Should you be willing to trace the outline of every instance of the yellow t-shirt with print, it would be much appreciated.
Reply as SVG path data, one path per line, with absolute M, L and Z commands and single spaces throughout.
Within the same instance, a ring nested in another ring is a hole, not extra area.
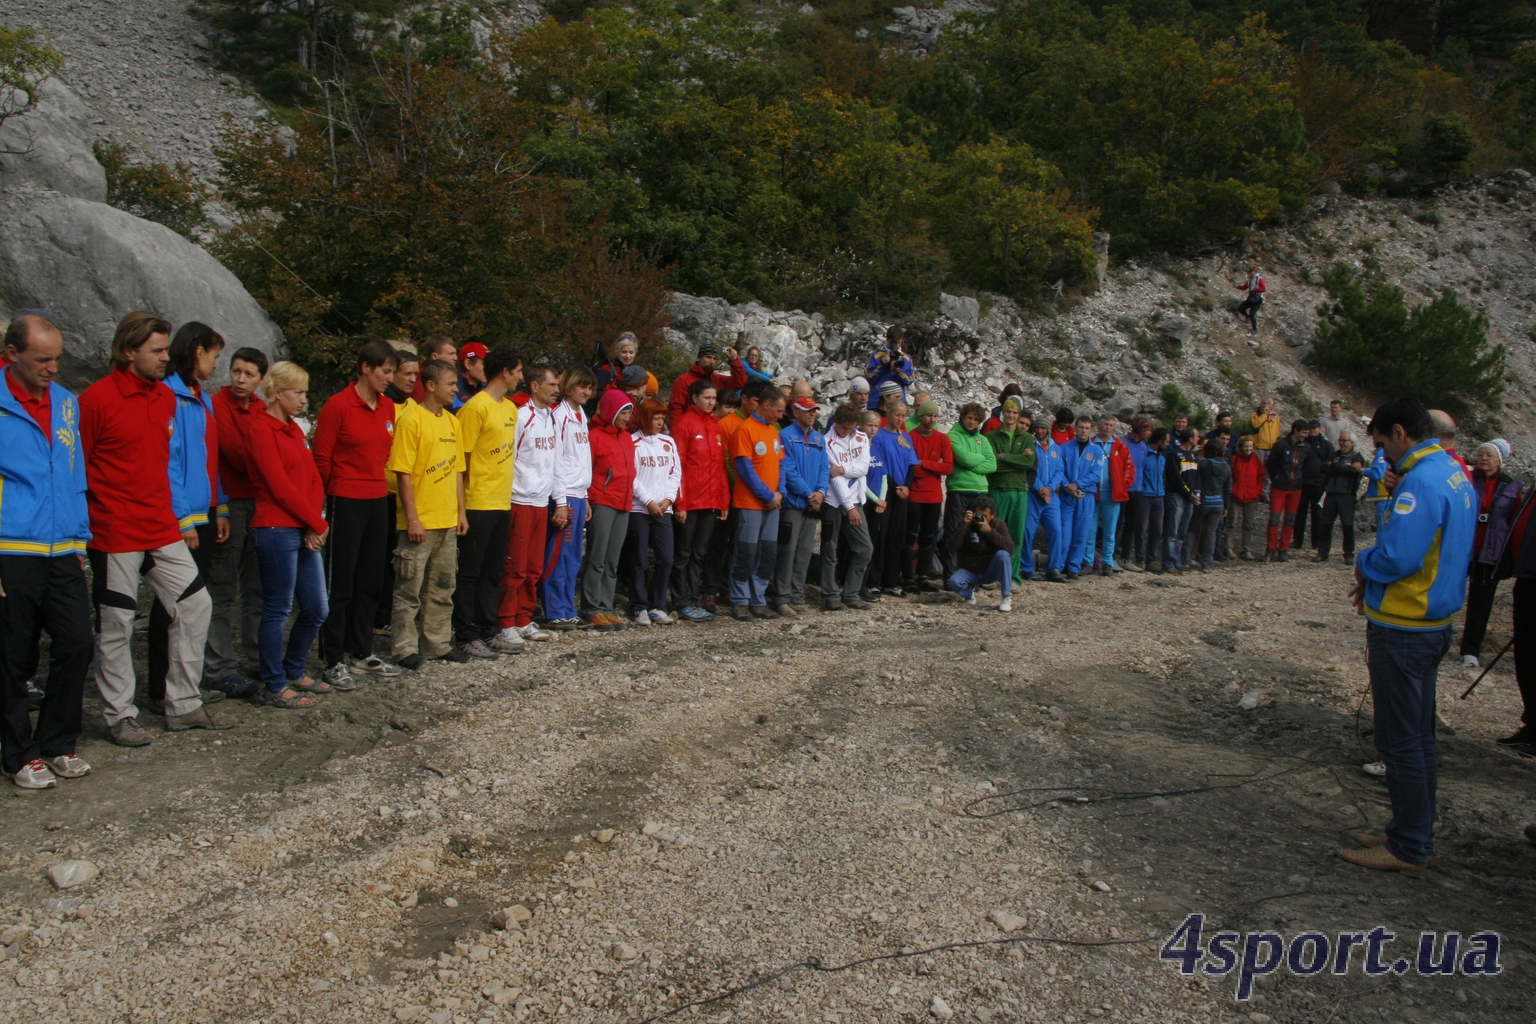
M 416 406 L 397 418 L 393 443 L 387 466 L 388 473 L 407 473 L 412 481 L 417 515 L 423 529 L 432 530 L 458 527 L 457 477 L 462 467 L 459 424 L 453 413 L 445 411 L 435 415 L 422 406 Z M 403 501 L 397 503 L 397 530 L 407 530 L 406 510 Z
M 510 510 L 514 466 L 515 444 L 519 408 L 508 396 L 498 401 L 482 390 L 464 404 L 458 412 L 462 451 L 468 456 L 469 474 L 466 483 L 466 509 L 500 511 Z

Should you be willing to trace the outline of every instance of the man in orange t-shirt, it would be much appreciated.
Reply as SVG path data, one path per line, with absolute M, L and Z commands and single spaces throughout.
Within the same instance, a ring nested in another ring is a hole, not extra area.
M 734 472 L 732 499 L 737 518 L 729 585 L 733 617 L 739 621 L 781 618 L 767 606 L 767 589 L 777 560 L 780 496 L 780 464 L 784 453 L 775 424 L 783 411 L 785 401 L 776 388 L 766 387 L 757 408 L 730 435 L 727 442 Z

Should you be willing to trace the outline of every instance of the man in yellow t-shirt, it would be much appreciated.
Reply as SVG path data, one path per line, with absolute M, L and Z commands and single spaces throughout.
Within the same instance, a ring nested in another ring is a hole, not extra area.
M 489 645 L 501 630 L 497 614 L 508 539 L 516 437 L 519 409 L 509 396 L 523 378 L 523 359 L 510 347 L 498 344 L 484 355 L 485 386 L 458 410 L 461 446 L 465 465 L 465 503 L 468 528 L 458 539 L 458 576 L 453 598 L 452 627 L 457 650 L 473 658 L 495 658 L 498 650 L 519 654 L 523 645 Z
M 403 669 L 418 670 L 426 656 L 461 663 L 469 657 L 451 646 L 451 616 L 458 558 L 456 536 L 467 532 L 462 449 L 457 418 L 447 410 L 457 390 L 453 365 L 435 360 L 422 367 L 423 400 L 398 418 L 387 469 L 398 481 L 397 512 L 398 546 L 395 554 L 392 629 L 394 658 Z

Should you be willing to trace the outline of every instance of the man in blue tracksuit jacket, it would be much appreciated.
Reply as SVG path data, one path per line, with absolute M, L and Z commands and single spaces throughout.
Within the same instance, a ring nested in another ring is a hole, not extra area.
M 1378 445 L 1371 464 L 1363 474 L 1367 484 L 1363 500 L 1370 504 L 1374 511 L 1376 527 L 1380 531 L 1384 511 L 1391 496 L 1391 490 L 1387 486 L 1384 479 L 1391 468 L 1382 449 Z
M 779 519 L 779 542 L 774 577 L 768 593 L 769 604 L 779 611 L 803 606 L 807 573 L 814 546 L 821 505 L 829 489 L 829 462 L 824 436 L 814 429 L 816 402 L 808 397 L 795 398 L 790 408 L 794 420 L 779 433 L 785 454 L 781 465 L 783 503 Z
M 1035 580 L 1033 546 L 1037 530 L 1043 524 L 1046 530 L 1047 560 L 1046 580 L 1050 582 L 1064 582 L 1062 571 L 1066 561 L 1066 546 L 1062 538 L 1060 513 L 1061 501 L 1059 491 L 1063 481 L 1061 454 L 1050 438 L 1051 421 L 1043 415 L 1033 426 L 1037 450 L 1036 469 L 1026 510 L 1026 527 L 1019 553 L 1019 563 L 1023 579 Z
M 1338 851 L 1346 860 L 1372 868 L 1421 876 L 1434 851 L 1433 826 L 1437 812 L 1436 684 L 1439 663 L 1450 648 L 1450 624 L 1462 605 L 1477 523 L 1478 500 L 1460 464 L 1439 445 L 1428 410 L 1415 399 L 1405 398 L 1382 405 L 1371 420 L 1372 436 L 1399 478 L 1383 517 L 1376 544 L 1357 555 L 1351 601 L 1367 619 L 1367 656 L 1374 706 L 1374 743 L 1384 762 L 1392 813 L 1383 836 L 1362 837 L 1363 848 Z
M 94 649 L 84 557 L 90 536 L 84 459 L 79 435 L 80 413 L 75 396 L 54 381 L 65 341 L 49 315 L 42 311 L 24 310 L 15 314 L 4 337 L 5 355 L 11 364 L 0 372 L 0 574 L 0 752 L 5 773 L 22 789 L 54 788 L 58 779 L 87 775 L 91 767 L 75 753 L 81 728 L 84 683 Z M 48 682 L 35 727 L 30 720 L 27 681 L 36 667 L 38 643 L 45 629 L 51 640 Z
M 1164 450 L 1168 443 L 1168 431 L 1162 427 L 1151 431 L 1149 442 L 1143 443 L 1139 460 L 1136 486 L 1140 501 L 1132 520 L 1132 559 L 1142 564 L 1148 571 L 1162 572 L 1162 545 L 1164 518 L 1165 484 Z
M 1083 415 L 1075 421 L 1076 437 L 1060 447 L 1063 471 L 1061 527 L 1067 548 L 1066 579 L 1077 579 L 1090 544 L 1097 519 L 1097 500 L 1104 460 L 1100 449 L 1092 443 L 1093 419 Z

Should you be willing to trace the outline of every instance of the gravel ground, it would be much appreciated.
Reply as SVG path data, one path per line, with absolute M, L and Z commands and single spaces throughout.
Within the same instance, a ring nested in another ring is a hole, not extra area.
M 1012 616 L 962 605 L 886 599 L 875 612 L 567 636 L 528 655 L 479 666 L 433 665 L 406 680 L 330 697 L 311 714 L 234 707 L 241 726 L 223 734 L 163 734 L 145 751 L 107 745 L 94 715 L 82 753 L 98 768 L 89 778 L 8 798 L 0 854 L 0 1021 L 502 1021 L 546 1018 L 633 1023 L 814 958 L 821 967 L 897 954 L 841 971 L 801 969 L 681 1016 L 698 1020 L 886 1021 L 900 1018 L 1023 1021 L 1528 1021 L 1532 998 L 1530 925 L 1536 853 L 1518 834 L 1535 816 L 1532 764 L 1493 747 L 1518 713 L 1512 677 L 1501 665 L 1470 702 L 1456 702 L 1463 670 L 1446 667 L 1440 862 L 1423 880 L 1369 874 L 1332 856 L 1353 829 L 1384 821 L 1385 788 L 1362 774 L 1354 717 L 1364 684 L 1360 621 L 1347 609 L 1343 568 L 1295 563 L 1165 579 L 1134 575 L 1025 589 Z M 1156 956 L 1161 942 L 1191 910 L 1233 930 L 1365 930 L 1383 922 L 1411 942 L 1421 929 L 1502 932 L 1501 977 L 1263 978 L 1253 1002 L 1234 1002 L 1235 979 L 1186 978 Z M 47 869 L 83 857 L 102 871 L 91 884 L 56 892 Z M 1146 797 L 1211 784 L 1233 788 Z

